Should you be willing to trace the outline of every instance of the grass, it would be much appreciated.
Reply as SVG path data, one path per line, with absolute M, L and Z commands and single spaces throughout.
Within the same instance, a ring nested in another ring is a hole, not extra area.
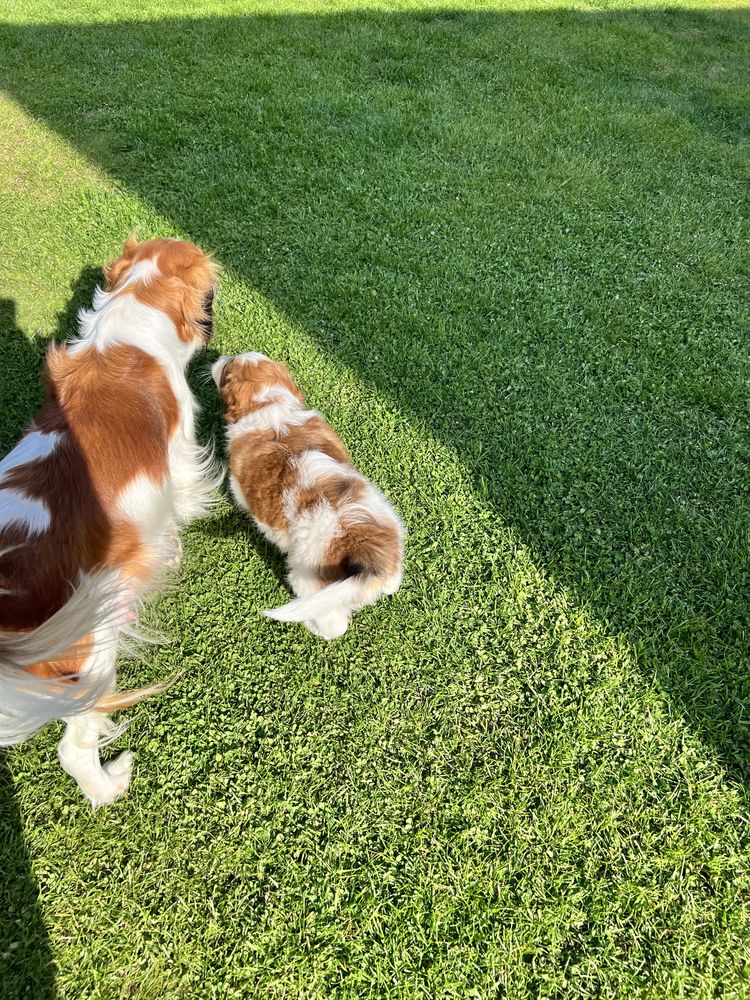
M 224 268 L 214 347 L 223 352 L 256 348 L 286 359 L 316 405 L 343 434 L 358 465 L 390 494 L 411 531 L 407 580 L 397 597 L 361 614 L 345 638 L 329 646 L 256 613 L 285 599 L 281 562 L 227 502 L 187 532 L 183 572 L 150 613 L 175 639 L 122 668 L 123 684 L 187 671 L 179 685 L 136 711 L 124 742 L 137 752 L 130 796 L 93 815 L 55 763 L 56 726 L 0 760 L 0 996 L 44 998 L 594 998 L 747 996 L 750 953 L 747 787 L 750 763 L 747 242 L 748 15 L 739 5 L 598 3 L 318 2 L 76 4 L 0 2 L 0 334 L 0 449 L 10 447 L 41 398 L 37 378 L 45 339 L 70 333 L 102 262 L 128 233 L 184 235 L 215 251 Z M 217 402 L 196 371 L 205 436 L 219 433 Z

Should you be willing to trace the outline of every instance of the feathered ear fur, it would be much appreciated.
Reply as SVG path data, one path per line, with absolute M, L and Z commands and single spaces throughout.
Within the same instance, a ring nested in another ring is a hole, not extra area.
M 133 255 L 138 246 L 138 241 L 134 231 L 131 231 L 123 244 L 121 255 L 114 260 L 107 261 L 103 267 L 104 282 L 106 291 L 111 291 L 118 281 L 123 272 L 130 264 Z
M 130 256 L 139 244 L 135 230 L 132 230 L 123 244 L 122 250 L 122 254 L 126 256 Z

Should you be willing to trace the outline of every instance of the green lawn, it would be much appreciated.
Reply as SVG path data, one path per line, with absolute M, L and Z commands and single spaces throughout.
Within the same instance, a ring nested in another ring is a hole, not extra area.
M 0 998 L 12 998 L 243 998 L 597 998 L 746 997 L 750 991 L 750 656 L 750 570 L 747 151 L 750 16 L 738 5 L 660 3 L 303 0 L 83 3 L 0 1 L 0 454 L 12 444 L 42 397 L 37 378 L 46 339 L 71 333 L 104 261 L 134 225 L 142 236 L 183 235 L 214 251 L 224 268 L 213 349 L 227 353 L 256 348 L 286 360 L 316 406 L 339 428 L 360 468 L 386 490 L 410 528 L 407 576 L 398 596 L 360 614 L 345 638 L 329 645 L 257 614 L 286 600 L 281 561 L 226 501 L 186 533 L 183 571 L 148 613 L 174 640 L 122 665 L 123 685 L 186 671 L 178 686 L 129 714 L 137 768 L 129 796 L 94 815 L 55 760 L 58 724 L 0 758 Z M 203 436 L 219 435 L 219 410 L 199 361 L 193 380 L 204 405 Z

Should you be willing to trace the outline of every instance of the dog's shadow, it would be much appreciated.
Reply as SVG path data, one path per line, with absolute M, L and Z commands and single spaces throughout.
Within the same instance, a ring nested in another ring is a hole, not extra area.
M 72 284 L 70 296 L 65 306 L 57 315 L 55 328 L 51 336 L 35 337 L 30 338 L 20 329 L 16 303 L 12 299 L 0 298 L 0 349 L 2 353 L 3 376 L 0 380 L 0 455 L 4 454 L 12 447 L 43 401 L 44 395 L 41 375 L 45 353 L 50 342 L 59 343 L 75 335 L 77 331 L 77 316 L 80 309 L 91 304 L 95 287 L 102 282 L 102 274 L 99 268 L 85 267 Z
M 12 759 L 0 748 L 0 980 L 2 997 L 32 997 L 36 1000 L 51 1000 L 56 996 L 54 963 L 30 856 L 26 845 L 21 811 L 14 790 Z M 3 377 L 0 381 L 0 458 L 13 445 L 44 399 L 40 375 L 48 338 L 28 338 L 19 327 L 16 303 L 10 299 L 0 299 L 0 346 L 2 353 Z M 69 336 L 75 331 L 75 315 L 92 291 L 98 275 L 93 269 L 86 269 L 74 284 L 71 300 L 58 317 L 53 339 L 58 340 Z

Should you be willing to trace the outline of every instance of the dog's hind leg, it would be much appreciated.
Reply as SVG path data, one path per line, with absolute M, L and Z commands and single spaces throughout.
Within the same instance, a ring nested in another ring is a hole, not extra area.
M 133 757 L 130 752 L 124 752 L 103 766 L 99 757 L 99 746 L 103 737 L 111 736 L 116 728 L 102 712 L 89 711 L 73 716 L 65 717 L 66 731 L 58 747 L 58 758 L 63 769 L 74 778 L 94 808 L 112 802 L 129 788 Z M 104 626 L 95 633 L 93 649 L 82 669 L 82 673 L 99 675 L 104 688 L 113 692 L 115 685 L 115 668 L 117 653 L 117 628 Z
M 125 751 L 102 767 L 99 756 L 99 745 L 101 737 L 109 732 L 111 724 L 103 714 L 91 712 L 66 719 L 66 731 L 58 747 L 58 758 L 63 769 L 73 777 L 94 808 L 112 802 L 129 788 L 133 757 L 130 752 Z

